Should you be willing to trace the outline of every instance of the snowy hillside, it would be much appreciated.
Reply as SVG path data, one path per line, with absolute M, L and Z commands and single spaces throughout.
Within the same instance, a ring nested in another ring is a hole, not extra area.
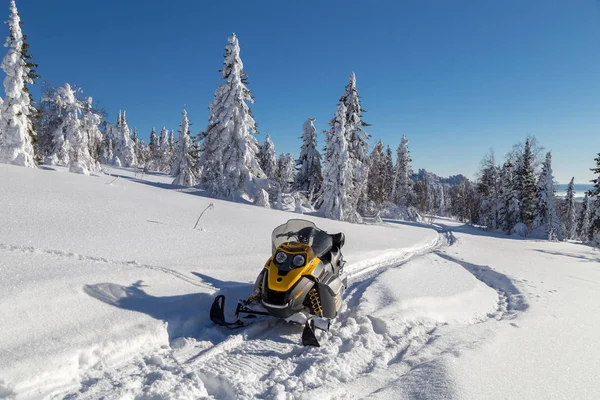
M 270 254 L 270 230 L 298 214 L 210 199 L 192 189 L 179 190 L 169 185 L 173 178 L 158 174 L 141 176 L 124 169 L 111 168 L 110 175 L 85 176 L 68 173 L 66 169 L 36 170 L 0 164 L 0 398 L 31 399 L 120 399 L 349 398 L 398 399 L 600 398 L 596 375 L 600 367 L 600 348 L 595 345 L 600 324 L 600 252 L 578 244 L 522 240 L 502 235 L 492 236 L 446 219 L 429 225 L 390 221 L 382 225 L 357 225 L 305 216 L 329 232 L 345 231 L 347 239 L 344 251 L 350 278 L 342 311 L 329 332 L 321 337 L 322 348 L 304 348 L 298 343 L 302 327 L 266 318 L 233 333 L 208 321 L 208 309 L 217 291 L 226 294 L 231 308 L 235 299 L 247 297 L 255 278 Z M 215 209 L 206 211 L 196 229 L 192 229 L 199 215 L 212 201 Z

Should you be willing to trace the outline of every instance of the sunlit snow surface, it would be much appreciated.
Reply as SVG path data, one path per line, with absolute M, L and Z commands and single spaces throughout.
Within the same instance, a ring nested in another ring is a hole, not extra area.
M 110 399 L 359 398 L 387 399 L 600 398 L 598 387 L 600 312 L 600 253 L 582 245 L 521 240 L 500 235 L 493 236 L 444 219 L 431 226 L 390 221 L 381 226 L 355 225 L 308 217 L 329 232 L 345 231 L 347 240 L 344 250 L 350 279 L 344 305 L 330 332 L 320 336 L 322 348 L 305 348 L 300 345 L 300 326 L 263 318 L 248 327 L 231 333 L 208 322 L 208 308 L 218 290 L 227 295 L 229 312 L 237 298 L 246 296 L 270 252 L 270 232 L 275 226 L 299 215 L 212 199 L 197 191 L 170 187 L 171 177 L 114 169 L 87 178 L 61 170 L 33 170 L 0 164 L 0 398 Z M 204 214 L 196 230 L 192 229 L 198 217 L 211 201 L 216 206 Z

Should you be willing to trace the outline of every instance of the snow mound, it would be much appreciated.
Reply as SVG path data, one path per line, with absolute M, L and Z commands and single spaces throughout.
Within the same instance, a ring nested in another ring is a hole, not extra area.
M 376 317 L 382 321 L 401 322 L 411 325 L 425 322 L 459 324 L 473 324 L 484 320 L 497 311 L 499 300 L 498 293 L 480 281 L 458 264 L 449 261 L 434 254 L 430 254 L 409 263 L 401 268 L 388 270 L 379 275 L 365 291 L 360 308 L 362 313 Z
M 526 225 L 521 222 L 518 222 L 513 229 L 513 235 L 516 235 L 520 237 L 526 237 L 528 232 L 528 229 Z

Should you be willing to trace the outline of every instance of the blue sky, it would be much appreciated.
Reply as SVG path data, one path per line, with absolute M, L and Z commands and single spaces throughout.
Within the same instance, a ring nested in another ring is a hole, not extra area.
M 66 82 L 77 84 L 106 108 L 112 121 L 119 109 L 127 109 L 130 127 L 138 127 L 141 137 L 147 137 L 152 127 L 178 128 L 182 108 L 186 104 L 195 134 L 205 128 L 208 115 L 207 108 L 218 85 L 226 37 L 235 31 L 239 38 L 245 68 L 256 102 L 252 108 L 263 141 L 265 133 L 271 133 L 278 152 L 298 153 L 302 122 L 314 116 L 318 130 L 326 129 L 350 73 L 354 70 L 373 140 L 381 139 L 395 149 L 403 133 L 409 137 L 414 169 L 424 168 L 441 175 L 463 174 L 473 177 L 485 152 L 492 146 L 501 158 L 514 144 L 534 134 L 553 155 L 556 181 L 567 182 L 573 175 L 579 183 L 594 178 L 589 170 L 600 147 L 600 3 L 596 0 L 578 0 L 364 1 L 217 1 L 173 0 L 169 1 L 115 0 L 16 0 L 41 78 L 57 86 Z

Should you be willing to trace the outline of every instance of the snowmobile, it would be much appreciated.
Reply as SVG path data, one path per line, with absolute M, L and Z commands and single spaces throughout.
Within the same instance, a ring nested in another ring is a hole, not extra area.
M 305 321 L 302 336 L 302 343 L 306 346 L 320 346 L 314 329 L 328 330 L 332 321 L 337 315 L 342 302 L 342 295 L 347 287 L 347 276 L 343 271 L 345 262 L 342 256 L 341 249 L 346 241 L 343 233 L 331 234 L 317 228 L 315 224 L 305 220 L 293 219 L 274 229 L 272 236 L 272 255 L 268 260 L 256 280 L 253 291 L 247 300 L 239 300 L 235 314 L 237 319 L 233 322 L 226 322 L 224 315 L 225 296 L 220 295 L 215 298 L 210 311 L 210 318 L 216 324 L 234 329 L 247 325 L 247 318 L 254 318 L 259 315 L 267 315 L 288 321 Z

